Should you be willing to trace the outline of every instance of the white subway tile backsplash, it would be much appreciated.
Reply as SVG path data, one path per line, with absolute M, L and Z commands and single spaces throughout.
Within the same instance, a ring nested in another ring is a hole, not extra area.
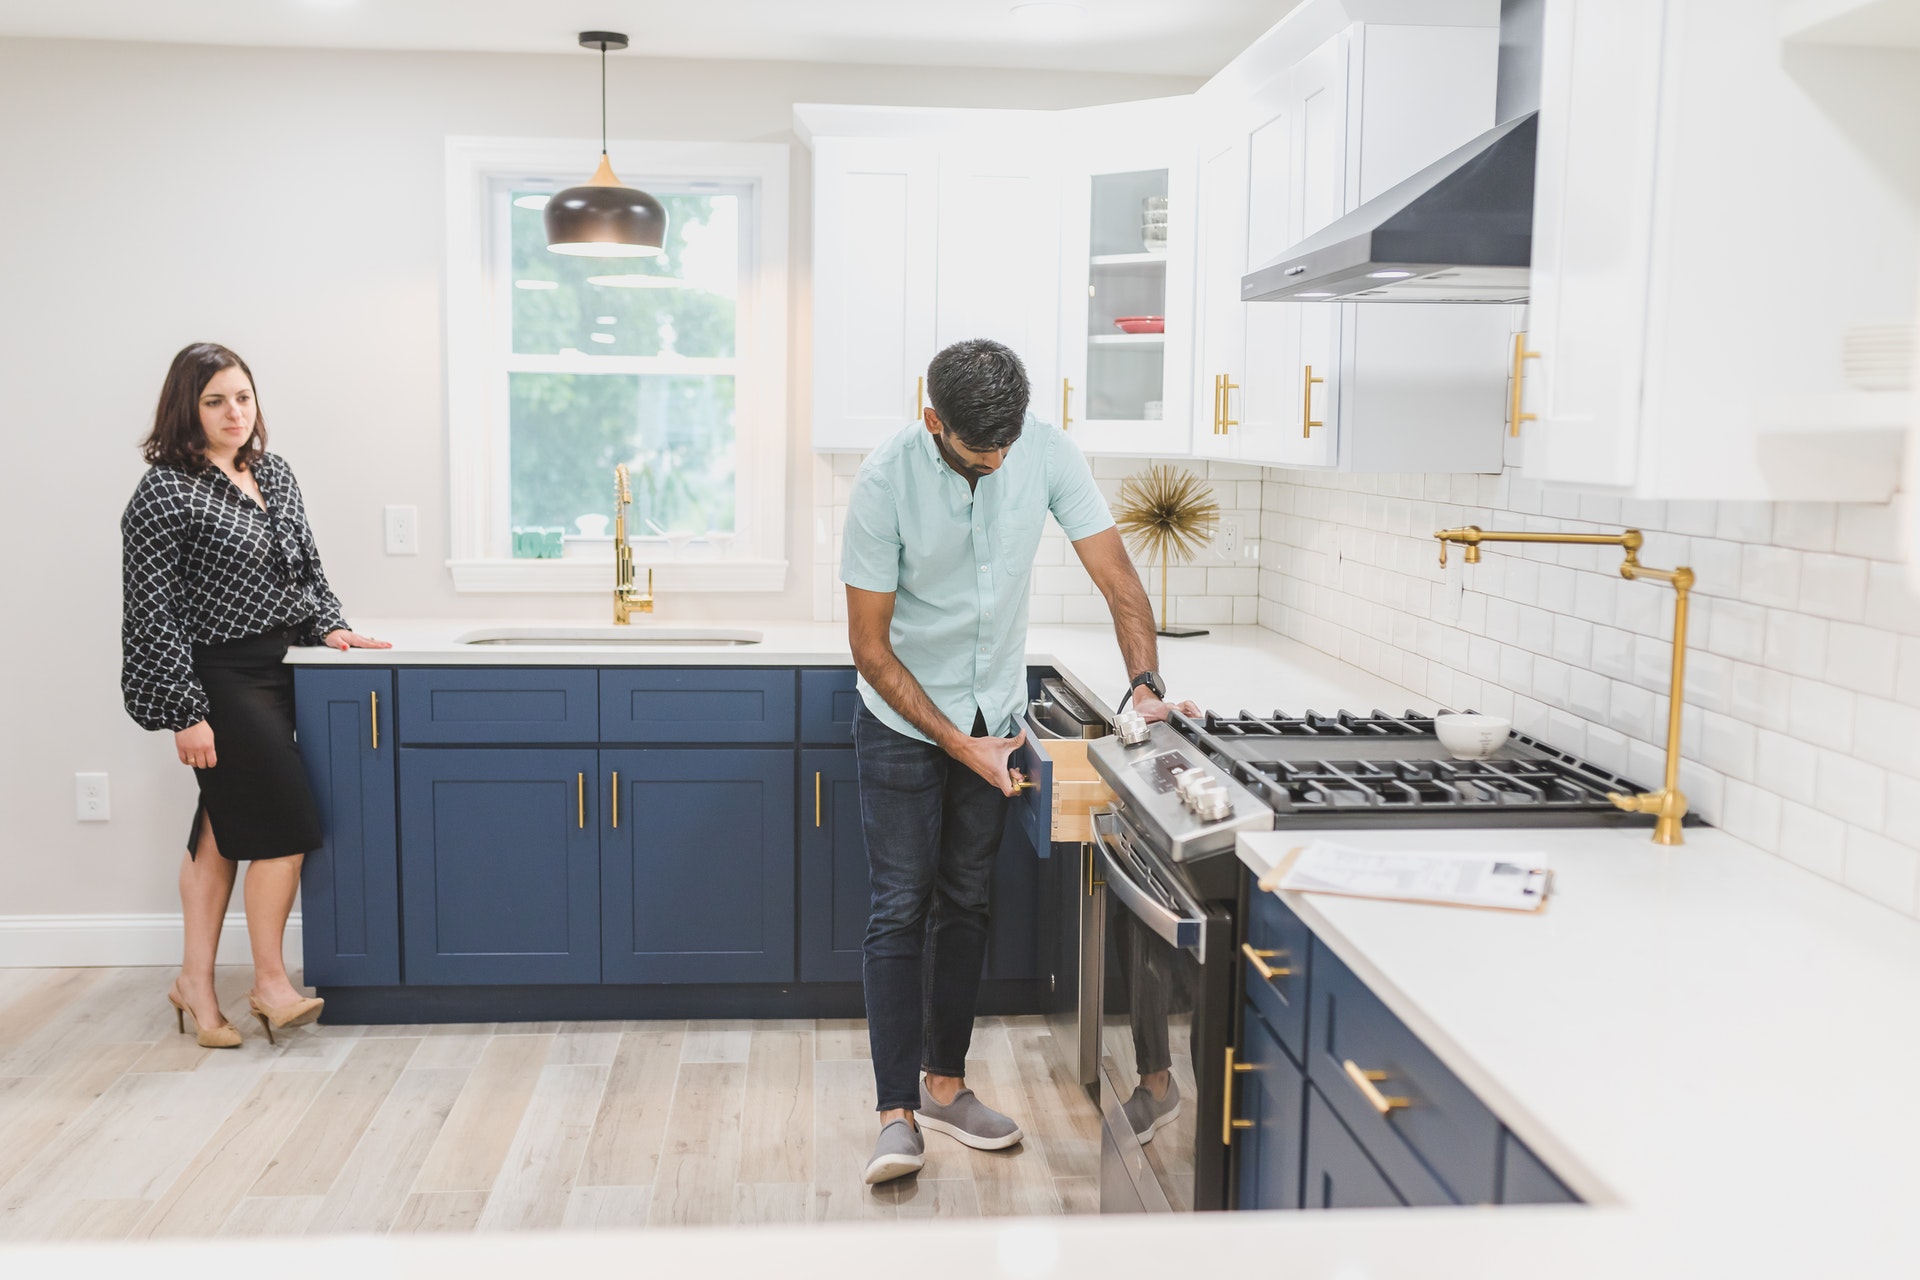
M 1865 615 L 1867 625 L 1908 635 L 1920 635 L 1920 601 L 1907 586 L 1905 566 L 1886 563 L 1871 563 L 1868 569 Z
M 1796 551 L 1774 546 L 1748 545 L 1743 549 L 1740 598 L 1750 603 L 1785 609 L 1797 609 L 1800 603 L 1801 554 Z
M 1669 502 L 1669 520 L 1674 522 L 1678 508 L 1704 509 L 1709 514 L 1705 517 L 1712 529 L 1684 530 L 1690 532 L 1711 533 L 1720 538 L 1746 543 L 1763 543 L 1772 540 L 1773 504 L 1758 502 L 1737 502 L 1709 503 L 1699 502 L 1677 503 Z M 1672 526 L 1677 529 L 1681 527 L 1676 521 Z
M 1835 622 L 1829 624 L 1825 678 L 1830 682 L 1860 693 L 1890 698 L 1894 691 L 1898 652 L 1898 637 L 1889 632 L 1851 623 Z
M 1793 735 L 1811 743 L 1843 751 L 1851 746 L 1854 712 L 1854 695 L 1831 685 L 1800 677 L 1791 677 L 1788 705 L 1788 728 Z
M 1822 811 L 1849 823 L 1876 830 L 1883 824 L 1885 809 L 1886 774 L 1884 770 L 1846 754 L 1824 750 L 1819 755 L 1816 772 L 1815 805 Z
M 1833 880 L 1843 879 L 1846 826 L 1841 820 L 1789 800 L 1781 804 L 1780 854 L 1799 865 Z
M 1808 554 L 1802 558 L 1800 608 L 1811 614 L 1846 621 L 1861 621 L 1865 615 L 1869 562 L 1857 558 L 1823 554 Z
M 1856 700 L 1853 751 L 1861 759 L 1910 777 L 1920 778 L 1920 710 L 1898 703 L 1875 697 L 1862 697 Z
M 1766 610 L 1758 606 L 1722 601 L 1714 611 L 1707 633 L 1707 646 L 1712 652 L 1740 662 L 1759 663 L 1764 659 Z
M 1774 609 L 1767 612 L 1764 661 L 1767 666 L 1796 675 L 1818 678 L 1825 674 L 1827 666 L 1828 623 L 1823 619 L 1781 609 Z
M 1824 552 L 1833 550 L 1837 517 L 1836 504 L 1816 502 L 1783 502 L 1775 505 L 1772 541 L 1778 545 L 1809 551 Z
M 1844 858 L 1844 882 L 1851 888 L 1904 914 L 1913 914 L 1915 909 L 1916 871 L 1920 871 L 1920 854 L 1913 848 L 1856 827 L 1850 827 L 1846 835 Z
M 1536 597 L 1539 607 L 1556 614 L 1572 614 L 1576 608 L 1577 575 L 1571 570 L 1559 565 L 1543 565 L 1538 567 L 1538 588 Z
M 1750 724 L 1716 712 L 1704 712 L 1702 720 L 1701 758 L 1706 765 L 1734 779 L 1748 781 L 1754 777 L 1757 730 Z
M 1594 671 L 1611 679 L 1630 680 L 1632 676 L 1633 637 L 1626 632 L 1610 627 L 1595 627 L 1592 638 L 1591 660 Z
M 1779 847 L 1781 820 L 1781 797 L 1760 787 L 1729 778 L 1725 786 L 1721 816 L 1722 824 L 1731 835 L 1771 852 L 1777 852 Z
M 1889 561 L 1900 558 L 1899 539 L 1900 499 L 1885 504 L 1843 503 L 1839 508 L 1833 549 L 1842 554 Z

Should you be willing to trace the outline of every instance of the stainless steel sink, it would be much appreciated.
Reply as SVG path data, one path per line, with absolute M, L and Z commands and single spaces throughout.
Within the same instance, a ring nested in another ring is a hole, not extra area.
M 628 626 L 604 625 L 562 625 L 483 628 L 459 636 L 457 644 L 479 646 L 654 647 L 736 647 L 761 643 L 765 637 L 760 631 L 738 628 L 649 626 L 644 624 Z

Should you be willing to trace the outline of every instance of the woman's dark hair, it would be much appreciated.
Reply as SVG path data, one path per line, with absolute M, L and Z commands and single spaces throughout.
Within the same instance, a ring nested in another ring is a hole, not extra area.
M 141 445 L 144 459 L 153 465 L 167 465 L 189 470 L 203 470 L 208 464 L 205 433 L 201 424 L 198 401 L 211 379 L 223 369 L 238 368 L 253 384 L 253 374 L 243 359 L 229 348 L 216 343 L 195 343 L 184 348 L 174 356 L 159 396 L 153 428 Z M 266 427 L 255 388 L 255 430 L 235 456 L 238 469 L 250 470 L 266 451 Z
M 937 354 L 927 369 L 927 396 L 941 422 L 971 450 L 989 452 L 1010 447 L 1021 434 L 1030 399 L 1030 384 L 1020 358 L 1004 344 L 988 339 L 973 339 L 952 344 Z

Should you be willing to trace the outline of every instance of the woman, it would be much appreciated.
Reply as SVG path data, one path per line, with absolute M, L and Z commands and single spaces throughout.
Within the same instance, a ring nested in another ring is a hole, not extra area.
M 242 1036 L 222 1015 L 214 988 L 214 957 L 239 861 L 249 861 L 243 899 L 255 971 L 248 1005 L 267 1033 L 315 1021 L 323 1004 L 291 986 L 282 956 L 284 926 L 297 889 L 304 852 L 322 842 L 318 816 L 294 740 L 291 669 L 282 664 L 288 645 L 324 643 L 338 649 L 391 647 L 351 631 L 325 579 L 294 476 L 285 462 L 269 452 L 249 367 L 234 352 L 215 343 L 186 346 L 172 361 L 143 453 L 150 465 L 123 514 L 123 692 L 128 712 L 144 729 L 173 731 L 177 758 L 194 769 L 200 793 L 179 874 L 186 940 L 181 971 L 167 994 L 181 1032 L 190 1013 L 204 1047 L 237 1047 Z

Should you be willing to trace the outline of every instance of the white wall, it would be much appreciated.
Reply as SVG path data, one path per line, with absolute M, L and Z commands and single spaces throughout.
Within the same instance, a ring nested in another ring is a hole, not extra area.
M 583 56 L 433 55 L 0 40 L 0 413 L 12 454 L 0 471 L 0 505 L 10 540 L 0 641 L 10 693 L 0 772 L 0 916 L 175 911 L 174 869 L 193 803 L 191 778 L 170 757 L 166 736 L 142 733 L 123 713 L 118 690 L 118 516 L 143 467 L 137 455 L 169 357 L 188 341 L 214 339 L 236 347 L 254 366 L 273 444 L 298 470 L 330 576 L 352 617 L 432 614 L 582 616 L 592 599 L 454 595 L 443 565 L 447 545 L 442 356 L 443 140 L 448 135 L 594 136 L 598 127 L 594 63 Z M 1188 78 L 656 60 L 623 54 L 609 61 L 612 131 L 629 138 L 789 142 L 794 101 L 1009 107 L 1069 106 L 1190 91 Z M 813 479 L 807 432 L 808 153 L 794 147 L 793 363 L 788 588 L 782 595 L 665 599 L 660 617 L 811 617 L 814 602 Z M 421 509 L 421 554 L 397 559 L 381 552 L 380 507 L 398 501 Z M 73 771 L 110 772 L 114 819 L 105 825 L 74 821 Z

